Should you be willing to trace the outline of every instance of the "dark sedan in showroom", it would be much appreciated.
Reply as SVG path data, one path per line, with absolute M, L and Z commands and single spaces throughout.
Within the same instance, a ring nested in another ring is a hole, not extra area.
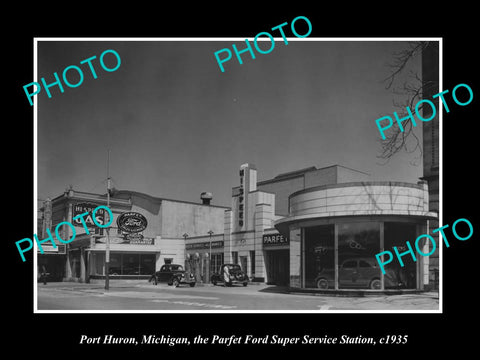
M 350 258 L 343 261 L 340 265 L 338 270 L 339 284 L 339 288 L 366 288 L 378 290 L 381 288 L 381 280 L 380 271 L 378 264 L 374 258 L 364 257 L 359 258 Z M 317 276 L 315 280 L 316 286 L 321 289 L 335 289 L 335 268 L 325 268 Z M 404 283 L 400 279 L 391 269 L 387 269 L 386 273 L 384 277 L 385 288 L 399 288 L 404 287 Z

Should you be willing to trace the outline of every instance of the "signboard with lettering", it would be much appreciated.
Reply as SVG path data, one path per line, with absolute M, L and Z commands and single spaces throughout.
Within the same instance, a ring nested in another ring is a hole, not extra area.
M 127 243 L 125 240 L 125 239 L 117 237 L 110 237 L 110 244 L 122 244 Z M 96 238 L 95 241 L 97 243 L 106 243 L 106 237 L 102 237 L 100 238 Z
M 124 237 L 111 237 L 110 240 L 110 244 L 119 244 L 140 245 L 154 245 L 154 238 L 146 238 L 142 236 L 138 237 L 136 236 L 132 237 L 129 235 L 138 235 L 136 234 L 129 234 Z M 95 243 L 103 243 L 107 242 L 105 237 L 101 238 L 97 238 Z
M 186 244 L 186 250 L 206 249 L 209 249 L 210 247 L 210 242 L 204 242 L 200 243 L 196 243 Z M 212 241 L 211 244 L 211 248 L 220 248 L 224 246 L 224 241 Z
M 263 237 L 263 246 L 265 247 L 274 246 L 285 245 L 289 245 L 289 239 L 281 234 L 264 234 Z
M 50 254 L 61 255 L 65 255 L 66 253 L 66 245 L 61 245 L 59 244 L 58 243 L 56 248 L 53 247 L 53 245 L 46 244 L 42 244 L 42 249 L 44 254 Z M 37 252 L 41 254 L 40 247 L 38 247 L 37 250 Z
M 93 210 L 97 208 L 99 205 L 88 203 L 80 203 L 76 204 L 73 204 L 72 209 L 72 220 L 71 222 L 74 226 L 83 227 L 82 218 L 86 226 L 92 228 L 96 227 L 96 226 L 93 220 L 92 214 Z M 101 208 L 95 212 L 95 219 L 97 223 L 101 225 L 105 224 L 105 209 Z M 86 213 L 87 211 L 88 215 L 81 217 L 75 218 L 79 215 Z
M 137 233 L 142 231 L 146 229 L 147 225 L 147 220 L 142 214 L 135 212 L 126 212 L 128 213 L 123 213 L 117 218 L 117 222 L 118 228 L 127 233 Z
M 143 238 L 133 238 L 129 240 L 128 240 L 130 245 L 154 245 L 154 239 L 152 238 L 145 238 L 141 237 Z

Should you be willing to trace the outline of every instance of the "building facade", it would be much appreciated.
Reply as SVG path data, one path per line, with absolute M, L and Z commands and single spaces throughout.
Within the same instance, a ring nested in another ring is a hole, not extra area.
M 286 232 L 279 232 L 275 223 L 289 214 L 289 196 L 295 192 L 313 187 L 350 181 L 360 181 L 368 179 L 369 175 L 365 173 L 338 165 L 321 168 L 312 167 L 278 175 L 272 179 L 257 182 L 257 168 L 251 164 L 244 164 L 240 166 L 239 177 L 239 186 L 232 188 L 232 209 L 225 211 L 224 262 L 239 263 L 253 281 L 266 282 L 267 284 L 290 285 L 291 243 L 290 234 Z
M 185 239 L 183 234 L 195 236 L 213 231 L 217 233 L 223 233 L 223 214 L 226 208 L 205 203 L 196 203 L 160 198 L 137 192 L 113 190 L 107 205 L 114 215 L 111 225 L 108 229 L 110 248 L 109 274 L 112 279 L 147 279 L 164 264 L 169 263 L 185 264 Z M 52 253 L 44 250 L 44 254 L 39 253 L 38 265 L 46 266 L 49 273 L 53 268 L 62 273 L 56 275 L 66 281 L 86 282 L 105 278 L 105 265 L 107 230 L 96 226 L 91 216 L 92 210 L 99 206 L 107 204 L 107 196 L 76 191 L 69 189 L 64 194 L 53 199 L 44 207 L 44 211 L 51 207 L 51 229 L 61 222 L 68 221 L 75 226 L 76 235 L 73 241 L 65 245 L 63 251 L 52 261 Z M 117 219 L 122 215 L 144 219 L 144 229 L 131 233 L 119 227 Z M 99 211 L 95 215 L 98 223 L 109 223 L 108 213 Z M 72 239 L 72 229 L 64 225 L 60 234 L 63 239 Z M 90 214 L 84 218 L 87 228 L 85 229 L 80 219 L 73 220 L 78 215 L 86 212 Z
M 109 275 L 114 279 L 147 279 L 164 264 L 172 263 L 181 264 L 196 277 L 197 282 L 210 282 L 210 277 L 225 263 L 239 264 L 251 281 L 300 288 L 330 290 L 357 289 L 378 290 L 399 289 L 426 290 L 431 283 L 430 258 L 419 256 L 417 261 L 404 257 L 404 267 L 393 261 L 385 267 L 386 273 L 381 272 L 375 255 L 386 250 L 404 249 L 407 241 L 413 242 L 418 236 L 428 233 L 428 221 L 436 221 L 437 214 L 429 210 L 429 190 L 425 180 L 415 184 L 400 182 L 372 182 L 366 173 L 336 165 L 323 168 L 312 167 L 278 175 L 272 179 L 257 181 L 257 168 L 249 163 L 239 166 L 239 185 L 232 188 L 231 207 L 210 205 L 210 193 L 202 193 L 202 204 L 161 198 L 133 191 L 112 191 L 108 203 L 113 215 L 112 225 L 108 229 L 110 248 Z M 62 195 L 44 203 L 43 227 L 54 228 L 59 222 L 68 221 L 75 225 L 77 232 L 75 240 L 57 250 L 39 255 L 39 263 L 62 273 L 60 277 L 68 281 L 91 281 L 105 278 L 106 230 L 94 225 L 92 210 L 98 206 L 107 204 L 107 196 L 69 190 Z M 129 222 L 142 225 L 141 229 L 132 233 L 122 225 L 124 218 L 134 218 Z M 86 212 L 90 215 L 85 218 L 89 230 L 88 234 L 76 216 Z M 107 223 L 107 214 L 98 211 L 95 215 L 98 223 Z M 71 238 L 70 227 L 63 227 L 62 239 Z M 429 243 L 418 243 L 424 254 L 429 252 Z
M 390 289 L 407 289 L 424 290 L 429 283 L 429 257 L 418 256 L 416 261 L 407 256 L 403 257 L 403 266 L 395 259 L 385 267 L 385 274 L 380 270 L 375 255 L 386 250 L 393 251 L 394 245 L 402 252 L 407 251 L 406 242 L 414 243 L 418 236 L 428 233 L 428 220 L 436 218 L 436 213 L 428 212 L 428 188 L 426 183 L 422 181 L 417 184 L 394 182 L 354 182 L 319 186 L 301 190 L 290 195 L 289 215 L 275 221 L 275 227 L 290 240 L 290 288 L 318 288 L 326 290 L 357 289 L 385 290 Z M 429 253 L 429 243 L 423 238 L 419 245 L 423 253 Z

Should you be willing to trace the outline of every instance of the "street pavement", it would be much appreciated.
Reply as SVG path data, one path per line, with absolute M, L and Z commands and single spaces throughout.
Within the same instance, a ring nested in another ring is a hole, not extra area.
M 190 311 L 197 312 L 226 311 L 230 312 L 243 311 L 315 311 L 319 312 L 354 311 L 370 312 L 381 311 L 390 311 L 427 312 L 439 310 L 439 299 L 438 292 L 430 292 L 415 294 L 385 295 L 362 297 L 344 297 L 307 294 L 288 293 L 287 288 L 261 284 L 257 285 L 226 287 L 207 284 L 201 284 L 193 288 L 182 286 L 177 288 L 163 284 L 153 285 L 144 281 L 135 283 L 127 282 L 111 282 L 109 291 L 105 290 L 103 284 L 59 283 L 37 284 L 37 310 L 86 311 Z

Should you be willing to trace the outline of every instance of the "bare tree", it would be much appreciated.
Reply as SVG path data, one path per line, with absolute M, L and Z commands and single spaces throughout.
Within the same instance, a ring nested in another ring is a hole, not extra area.
M 403 118 L 408 116 L 407 107 L 409 107 L 414 114 L 416 104 L 425 94 L 429 94 L 433 88 L 438 87 L 438 81 L 425 81 L 420 77 L 418 73 L 411 70 L 410 65 L 415 57 L 422 56 L 425 50 L 431 43 L 427 41 L 419 41 L 415 42 L 409 42 L 407 48 L 393 54 L 393 61 L 389 66 L 391 70 L 389 76 L 384 79 L 386 89 L 391 89 L 397 98 L 402 101 L 394 100 L 393 105 L 399 118 Z M 420 153 L 415 158 L 416 161 L 422 157 L 422 145 L 417 135 L 414 131 L 414 126 L 409 118 L 402 122 L 403 132 L 395 121 L 393 126 L 386 132 L 384 140 L 381 140 L 381 152 L 377 157 L 384 160 L 383 164 L 387 163 L 391 157 L 403 150 L 409 153 Z M 406 78 L 400 86 L 395 86 L 401 79 L 402 75 L 408 71 Z M 417 108 L 418 113 L 422 113 L 422 103 Z

